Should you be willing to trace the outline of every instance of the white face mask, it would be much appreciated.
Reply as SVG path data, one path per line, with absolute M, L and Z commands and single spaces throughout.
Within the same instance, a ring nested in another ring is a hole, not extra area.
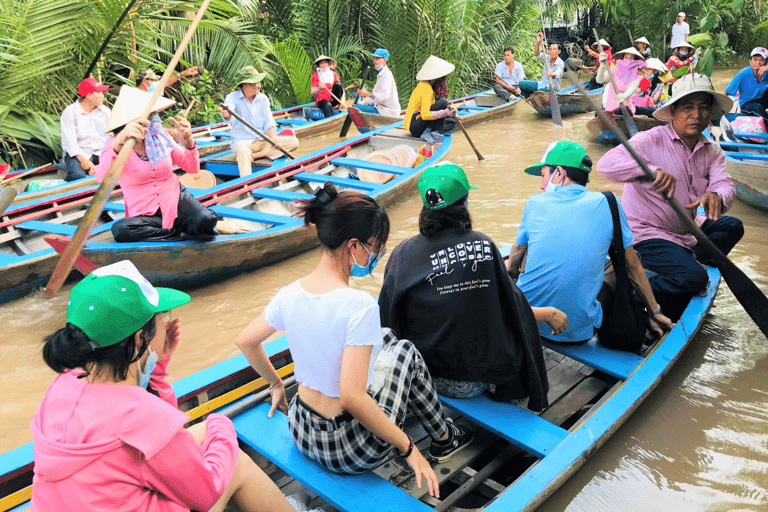
M 562 187 L 562 183 L 555 184 L 553 181 L 557 172 L 558 171 L 554 171 L 551 175 L 550 179 L 545 188 L 545 192 L 555 192 L 560 188 Z
M 159 359 L 158 354 L 149 347 L 149 354 L 145 363 L 144 370 L 142 371 L 140 363 L 138 370 L 138 385 L 143 388 L 147 390 L 150 379 L 152 373 Z

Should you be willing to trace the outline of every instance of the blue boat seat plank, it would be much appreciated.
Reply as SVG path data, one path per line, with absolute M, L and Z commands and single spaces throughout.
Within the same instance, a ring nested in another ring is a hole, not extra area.
M 494 401 L 483 395 L 467 399 L 455 399 L 440 395 L 440 400 L 449 408 L 465 416 L 472 421 L 508 440 L 517 446 L 542 459 L 569 435 L 568 431 L 541 418 L 532 412 L 513 404 Z
M 109 211 L 123 213 L 125 213 L 125 204 L 123 203 L 111 202 L 107 202 L 104 207 L 104 210 Z
M 73 236 L 78 226 L 74 225 L 64 224 L 52 222 L 47 222 L 34 220 L 30 220 L 17 225 L 17 228 L 25 229 L 68 236 Z
M 298 180 L 319 183 L 331 182 L 335 185 L 339 186 L 367 191 L 373 191 L 378 190 L 384 187 L 384 185 L 370 182 L 322 174 L 317 174 L 302 172 L 294 175 L 294 178 Z
M 302 126 L 310 124 L 310 122 L 304 119 L 292 118 L 275 118 L 275 122 L 280 125 L 289 125 Z
M 303 220 L 293 217 L 273 214 L 247 209 L 236 208 L 222 205 L 214 205 L 209 208 L 221 216 L 255 222 L 274 225 L 303 225 Z
M 619 379 L 626 380 L 645 359 L 641 356 L 628 352 L 609 349 L 599 345 L 595 339 L 583 344 L 554 344 L 542 339 L 542 344 L 548 348 L 571 358 Z
M 401 175 L 404 173 L 405 169 L 401 167 L 362 160 L 342 157 L 337 157 L 332 160 L 331 163 L 338 166 L 345 166 L 355 168 L 359 168 L 387 173 L 397 175 Z
M 426 504 L 413 498 L 403 490 L 371 472 L 360 475 L 342 475 L 331 472 L 302 454 L 295 446 L 291 437 L 286 416 L 278 412 L 271 418 L 266 417 L 270 407 L 269 403 L 262 403 L 232 419 L 239 439 L 260 453 L 313 492 L 319 495 L 334 507 L 342 511 L 371 512 L 433 511 Z
M 764 153 L 742 152 L 738 152 L 726 151 L 725 154 L 729 157 L 740 160 L 747 160 L 768 161 L 768 154 Z
M 314 195 L 304 193 L 278 189 L 261 187 L 252 190 L 251 192 L 254 197 L 279 200 L 284 201 L 292 201 L 296 199 L 311 199 L 315 197 Z

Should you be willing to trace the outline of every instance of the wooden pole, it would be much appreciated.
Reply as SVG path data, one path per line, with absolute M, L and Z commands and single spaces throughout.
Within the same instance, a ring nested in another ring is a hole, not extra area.
M 10 183 L 14 182 L 28 175 L 36 172 L 52 165 L 52 163 L 48 163 L 44 165 L 24 172 L 20 174 L 16 175 L 12 177 L 7 177 L 3 180 L 0 180 L 0 185 L 6 185 Z
M 248 128 L 272 146 L 280 151 L 287 157 L 290 159 L 294 159 L 295 158 L 292 154 L 280 147 L 273 141 L 263 133 L 259 130 L 253 126 L 240 116 L 234 112 L 225 104 L 219 105 L 224 109 L 228 111 L 233 117 L 242 123 Z
M 457 123 L 465 136 L 471 147 L 475 153 L 478 160 L 484 160 L 484 158 L 475 146 L 464 126 L 457 111 L 455 119 Z

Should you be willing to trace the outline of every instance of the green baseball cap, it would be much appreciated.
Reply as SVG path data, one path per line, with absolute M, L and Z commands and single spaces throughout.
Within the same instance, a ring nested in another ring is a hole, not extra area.
M 261 73 L 253 66 L 246 66 L 238 71 L 236 77 L 238 86 L 244 83 L 251 84 L 260 83 L 267 75 L 267 73 Z
M 541 169 L 546 165 L 551 166 L 559 166 L 570 167 L 582 170 L 588 173 L 591 172 L 592 162 L 584 148 L 575 142 L 569 141 L 558 141 L 549 145 L 545 154 L 540 163 L 536 164 L 525 169 L 524 172 L 531 175 L 538 176 L 542 175 Z
M 190 296 L 183 292 L 168 288 L 155 288 L 138 270 L 131 261 L 124 260 L 94 270 L 71 290 L 67 310 L 67 321 L 81 329 L 99 347 L 106 347 L 118 343 L 139 330 L 154 314 L 172 309 L 190 301 Z
M 418 187 L 425 207 L 434 210 L 444 208 L 454 203 L 466 195 L 470 189 L 479 188 L 469 183 L 466 174 L 460 166 L 449 162 L 445 162 L 426 169 L 418 182 Z

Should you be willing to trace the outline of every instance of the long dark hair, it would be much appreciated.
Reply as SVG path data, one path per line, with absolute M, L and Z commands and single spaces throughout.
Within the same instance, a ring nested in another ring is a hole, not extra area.
M 448 95 L 448 87 L 444 76 L 434 80 L 431 85 L 435 96 L 436 101 L 443 98 L 447 99 Z
M 429 239 L 442 231 L 450 229 L 471 230 L 472 228 L 471 219 L 468 208 L 467 194 L 452 204 L 444 208 L 434 210 L 423 207 L 419 219 L 419 230 L 422 235 Z
M 67 370 L 81 368 L 90 373 L 96 367 L 104 367 L 109 369 L 113 378 L 118 381 L 126 380 L 130 365 L 139 360 L 148 349 L 150 341 L 154 338 L 156 331 L 156 323 L 154 314 L 142 327 L 140 331 L 141 347 L 137 350 L 134 340 L 135 332 L 118 343 L 105 347 L 96 346 L 81 329 L 73 324 L 67 323 L 65 327 L 45 338 L 43 349 L 43 358 L 47 365 L 57 373 L 62 373 Z
M 375 244 L 381 245 L 385 244 L 388 237 L 390 224 L 386 211 L 372 198 L 360 193 L 348 191 L 339 192 L 331 182 L 327 182 L 316 193 L 314 198 L 295 201 L 299 216 L 304 218 L 305 225 L 315 224 L 317 231 L 318 237 L 323 246 L 334 251 L 346 241 L 354 238 L 364 242 L 370 241 Z

